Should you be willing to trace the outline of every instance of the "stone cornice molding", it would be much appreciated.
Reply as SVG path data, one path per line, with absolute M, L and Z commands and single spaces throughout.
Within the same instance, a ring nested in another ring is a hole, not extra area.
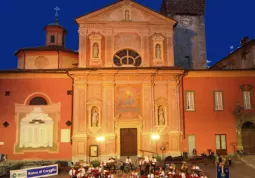
M 220 70 L 216 71 L 210 70 L 203 70 L 199 71 L 189 71 L 185 77 L 189 78 L 190 77 L 201 77 L 199 78 L 208 77 L 216 78 L 231 77 L 254 77 L 255 75 L 255 70 Z
M 140 23 L 142 22 L 138 23 L 130 22 L 131 23 L 121 22 L 111 22 L 103 23 L 94 22 L 87 24 L 81 24 L 80 27 L 80 33 L 81 33 L 88 29 L 116 29 L 120 28 L 127 29 L 149 29 L 158 31 L 160 29 L 165 32 L 166 31 L 170 29 L 172 29 L 172 27 L 171 25 L 163 24 L 156 24 Z
M 51 104 L 43 106 L 40 106 L 40 108 L 41 108 L 43 112 L 52 113 L 60 113 L 61 109 L 61 103 L 54 103 L 56 104 Z M 24 113 L 22 112 L 28 113 L 32 112 L 34 108 L 39 107 L 37 106 L 28 105 L 22 104 L 15 104 L 15 113 Z

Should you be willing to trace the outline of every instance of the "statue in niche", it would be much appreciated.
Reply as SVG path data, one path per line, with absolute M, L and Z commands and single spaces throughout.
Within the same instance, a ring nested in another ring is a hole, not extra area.
M 93 46 L 93 58 L 99 58 L 99 48 L 98 43 L 94 43 Z
M 155 58 L 157 59 L 161 59 L 161 48 L 160 44 L 157 44 L 155 48 Z
M 93 107 L 91 113 L 91 127 L 98 127 L 99 117 L 99 113 L 98 115 L 97 108 L 95 107 Z
M 130 14 L 129 10 L 125 10 L 125 21 L 129 21 L 130 19 Z
M 159 125 L 165 125 L 165 119 L 164 110 L 163 106 L 159 106 L 158 111 L 158 121 Z

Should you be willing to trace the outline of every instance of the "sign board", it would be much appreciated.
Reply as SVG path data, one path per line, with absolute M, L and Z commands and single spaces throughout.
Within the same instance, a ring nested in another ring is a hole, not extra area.
M 55 165 L 46 166 L 40 167 L 31 168 L 27 169 L 17 170 L 10 171 L 10 178 L 32 178 L 47 177 L 51 176 L 58 175 L 58 166 L 57 164 Z
M 217 166 L 216 178 L 229 178 L 229 169 L 230 168 L 226 167 Z

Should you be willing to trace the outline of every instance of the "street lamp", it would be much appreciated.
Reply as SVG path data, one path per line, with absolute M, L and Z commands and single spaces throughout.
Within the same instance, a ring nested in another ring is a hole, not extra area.
M 99 148 L 100 160 L 101 162 L 101 153 L 102 155 L 101 143 L 105 140 L 104 136 L 98 136 L 96 139 L 96 140 L 99 144 Z
M 156 153 L 157 155 L 157 140 L 161 139 L 160 138 L 160 135 L 156 134 L 153 134 L 151 138 L 153 138 L 151 139 L 155 141 Z

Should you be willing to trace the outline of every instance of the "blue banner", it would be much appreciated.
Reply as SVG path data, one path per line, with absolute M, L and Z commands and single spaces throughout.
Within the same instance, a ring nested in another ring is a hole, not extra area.
M 223 167 L 219 166 L 217 168 L 217 178 L 229 178 L 229 168 L 227 167 L 221 168 Z
M 18 170 L 11 171 L 10 177 L 13 178 L 32 178 L 47 177 L 51 176 L 58 175 L 58 165 L 56 164 L 57 165 L 52 165 L 48 166 L 38 167 L 26 169 Z

